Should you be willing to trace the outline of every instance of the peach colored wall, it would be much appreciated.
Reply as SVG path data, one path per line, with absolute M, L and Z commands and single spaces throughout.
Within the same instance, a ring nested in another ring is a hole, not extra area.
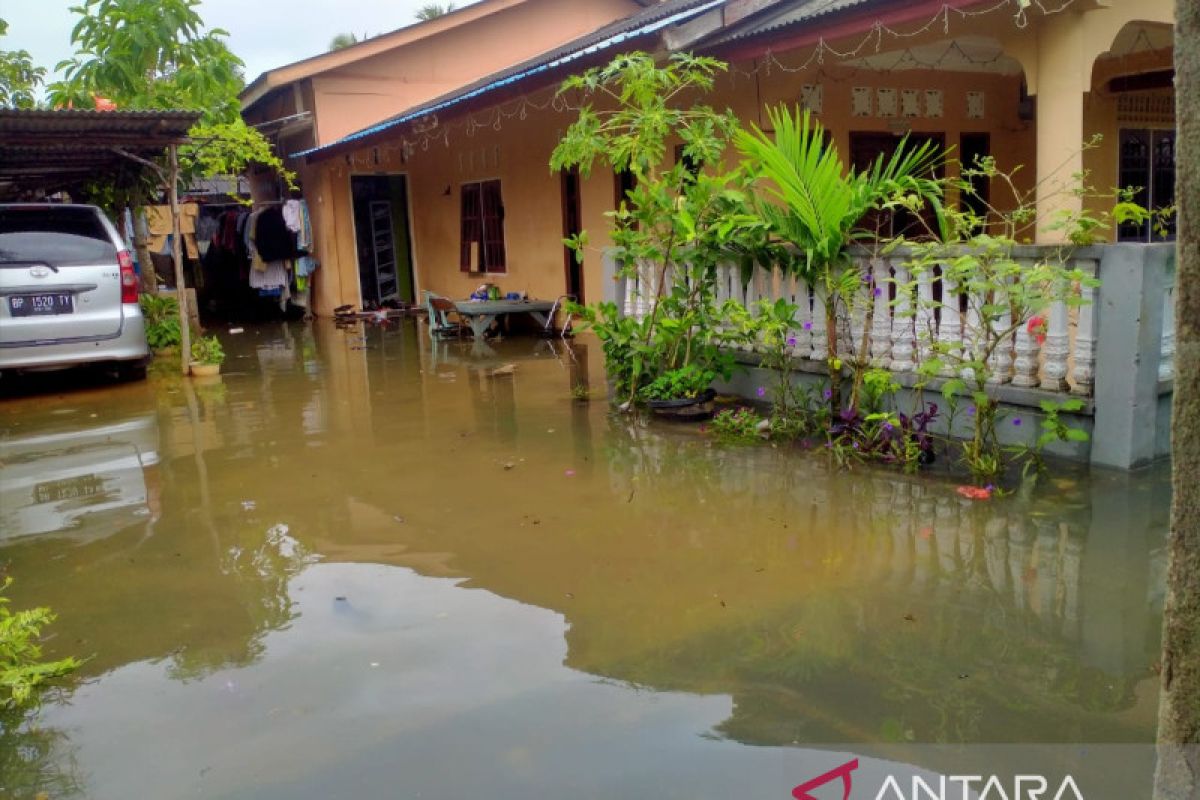
M 461 127 L 452 128 L 449 148 L 435 140 L 425 151 L 417 147 L 405 164 L 396 141 L 379 144 L 379 172 L 407 174 L 412 200 L 414 257 L 418 288 L 456 297 L 463 297 L 483 281 L 493 281 L 505 291 L 527 291 L 535 297 L 554 298 L 566 291 L 562 249 L 560 182 L 548 169 L 549 154 L 572 116 L 548 110 L 528 112 L 527 120 L 505 119 L 499 132 L 485 124 L 469 137 Z M 1029 164 L 1033 153 L 1033 127 L 1016 119 L 1019 81 L 1015 76 L 914 73 L 864 74 L 827 82 L 822 120 L 832 129 L 839 146 L 846 149 L 850 131 L 887 131 L 887 119 L 849 117 L 849 94 L 852 85 L 901 88 L 941 87 L 945 93 L 945 116 L 941 120 L 914 120 L 914 130 L 945 132 L 949 144 L 957 144 L 960 132 L 990 132 L 994 152 L 1003 165 Z M 459 188 L 463 182 L 500 178 L 504 202 L 508 271 L 499 275 L 465 274 L 459 270 Z M 357 303 L 357 269 L 349 207 L 349 176 L 374 166 L 374 146 L 352 153 L 349 166 L 341 156 L 314 167 L 328 179 L 331 202 L 324 208 L 346 209 L 336 212 L 334 241 L 325 243 L 324 262 L 338 265 L 318 278 L 318 285 L 332 283 L 332 272 L 340 272 L 339 291 L 324 285 L 318 291 L 320 314 L 341 303 Z M 585 265 L 585 292 L 591 302 L 604 297 L 599 254 L 609 245 L 607 212 L 614 207 L 614 180 L 610 170 L 599 167 L 582 186 L 583 221 L 591 241 Z M 724 77 L 709 99 L 718 107 L 731 106 L 742 118 L 757 121 L 754 99 L 761 92 L 764 102 L 774 103 L 798 97 L 802 77 L 776 74 L 755 88 L 746 77 Z M 985 119 L 966 119 L 966 89 L 985 91 Z
M 589 0 L 585 3 L 556 0 L 531 0 L 451 30 L 313 77 L 319 143 L 323 145 L 544 52 L 630 14 L 641 8 L 631 0 Z
M 547 169 L 551 149 L 572 117 L 548 110 L 530 113 L 524 122 L 508 118 L 498 132 L 485 125 L 469 138 L 453 116 L 440 120 L 451 127 L 448 147 L 435 140 L 426 151 L 417 148 L 407 163 L 400 163 L 399 139 L 378 145 L 384 159 L 377 169 L 384 172 L 405 172 L 409 177 L 417 287 L 452 296 L 464 296 L 483 280 L 496 281 L 504 291 L 527 291 L 536 296 L 553 299 L 565 290 L 561 240 L 560 180 Z M 798 101 L 802 84 L 820 82 L 824 87 L 824 108 L 819 118 L 830 129 L 845 159 L 851 131 L 890 132 L 900 122 L 873 115 L 858 118 L 851 114 L 851 88 L 942 89 L 943 117 L 911 119 L 912 131 L 945 133 L 947 145 L 957 147 L 961 133 L 989 133 L 993 154 L 1003 170 L 1019 169 L 1016 181 L 1022 191 L 1032 190 L 1037 174 L 1038 131 L 1036 123 L 1019 119 L 1021 76 L 996 73 L 902 70 L 880 73 L 828 64 L 796 74 L 775 69 L 768 75 L 753 62 L 741 62 L 719 81 L 708 101 L 718 108 L 729 107 L 745 122 L 762 122 L 761 105 Z M 459 186 L 465 181 L 499 177 L 506 211 L 505 229 L 509 268 L 505 275 L 469 275 L 459 272 Z M 332 281 L 331 273 L 340 273 L 339 288 L 321 287 L 317 311 L 324 314 L 339 303 L 357 303 L 357 269 L 349 210 L 349 173 L 371 163 L 372 149 L 365 148 L 351 155 L 351 166 L 340 156 L 313 168 L 324 175 L 335 213 L 332 240 L 322 243 L 325 261 L 334 265 L 319 281 Z M 613 208 L 613 176 L 607 169 L 598 169 L 582 186 L 583 220 L 591 241 L 585 266 L 586 295 L 591 302 L 603 298 L 600 253 L 610 243 L 605 213 Z M 1078 100 L 1085 105 L 1085 130 L 1106 133 L 1103 145 L 1085 156 L 1099 186 L 1114 183 L 1117 154 L 1115 99 L 1097 90 Z M 967 117 L 967 91 L 983 91 L 985 112 L 981 120 Z M 999 187 L 993 187 L 993 203 L 1008 205 Z M 491 119 L 493 110 L 476 113 L 477 119 Z M 984 22 L 974 22 L 975 32 L 987 29 Z M 789 56 L 777 56 L 787 65 Z

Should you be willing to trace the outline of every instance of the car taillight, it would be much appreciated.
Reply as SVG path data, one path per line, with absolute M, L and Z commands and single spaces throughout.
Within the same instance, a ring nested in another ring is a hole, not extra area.
M 135 271 L 132 257 L 128 251 L 123 250 L 118 252 L 117 257 L 120 268 L 121 288 L 121 302 L 125 304 L 138 302 L 139 294 L 138 278 Z

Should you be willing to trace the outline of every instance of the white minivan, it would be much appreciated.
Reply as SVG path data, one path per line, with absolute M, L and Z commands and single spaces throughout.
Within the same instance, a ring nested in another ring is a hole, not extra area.
M 144 378 L 149 352 L 138 298 L 139 284 L 131 256 L 114 226 L 100 209 L 94 205 L 40 204 L 0 204 L 0 372 L 55 369 L 90 364 L 111 364 L 126 379 Z

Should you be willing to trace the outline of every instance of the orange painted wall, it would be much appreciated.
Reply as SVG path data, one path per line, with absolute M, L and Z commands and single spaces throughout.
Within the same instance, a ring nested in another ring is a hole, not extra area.
M 319 143 L 326 144 L 567 42 L 641 9 L 633 0 L 590 0 L 584 3 L 559 0 L 535 0 L 495 12 L 482 19 L 312 78 Z
M 333 213 L 325 227 L 333 236 L 321 243 L 325 264 L 331 267 L 318 280 L 318 313 L 326 313 L 337 304 L 358 302 L 357 271 L 349 206 L 349 175 L 356 170 L 402 173 L 409 175 L 417 287 L 460 298 L 484 281 L 497 282 L 504 291 L 524 291 L 541 298 L 554 298 L 565 292 L 559 178 L 548 170 L 549 155 L 573 114 L 527 109 L 526 119 L 502 119 L 500 130 L 493 130 L 494 108 L 473 115 L 482 124 L 468 137 L 464 118 L 444 117 L 439 121 L 449 145 L 438 135 L 425 150 L 418 146 L 405 162 L 398 138 L 378 144 L 381 161 L 376 167 L 372 148 L 335 158 L 312 167 L 327 198 L 323 213 Z M 1015 172 L 1019 190 L 1031 191 L 1037 175 L 1037 122 L 1020 119 L 1021 76 L 995 73 L 912 70 L 874 72 L 830 64 L 800 72 L 767 71 L 755 62 L 736 63 L 707 99 L 716 108 L 730 107 L 745 123 L 766 121 L 761 109 L 768 104 L 797 102 L 804 84 L 820 82 L 824 88 L 822 119 L 847 160 L 850 132 L 893 132 L 904 127 L 898 119 L 852 116 L 852 88 L 938 89 L 943 93 L 943 117 L 906 120 L 914 131 L 944 133 L 947 144 L 956 147 L 962 133 L 988 133 L 999 168 Z M 505 228 L 509 267 L 505 275 L 468 275 L 459 270 L 459 188 L 463 182 L 499 177 L 506 211 Z M 591 240 L 585 267 L 586 298 L 593 302 L 604 297 L 599 255 L 610 243 L 605 215 L 614 205 L 613 175 L 600 167 L 583 185 L 583 221 Z M 1081 97 L 1086 131 L 1104 133 L 1104 143 L 1084 156 L 1097 187 L 1108 188 L 1116 181 L 1117 143 L 1116 98 L 1101 87 Z M 978 119 L 967 116 L 968 91 L 984 92 L 984 115 Z M 1001 208 L 1011 203 L 995 185 L 992 200 Z M 544 90 L 533 95 L 540 105 L 550 97 Z M 511 100 L 502 106 L 509 115 L 518 107 Z M 785 66 L 793 66 L 786 56 L 779 56 Z
M 551 151 L 573 115 L 548 110 L 527 110 L 527 119 L 503 119 L 499 132 L 486 123 L 469 135 L 450 118 L 449 148 L 439 137 L 425 150 L 417 147 L 405 163 L 398 140 L 379 145 L 380 164 L 374 165 L 375 147 L 352 153 L 349 165 L 343 156 L 315 166 L 311 172 L 321 175 L 318 201 L 321 230 L 327 230 L 325 218 L 333 208 L 333 239 L 322 242 L 324 270 L 318 281 L 318 313 L 328 313 L 335 305 L 358 302 L 356 261 L 349 205 L 349 175 L 362 172 L 404 173 L 408 176 L 412 206 L 414 254 L 418 288 L 461 298 L 485 280 L 495 282 L 505 291 L 527 291 L 533 296 L 550 299 L 565 292 L 559 177 L 547 168 Z M 945 118 L 938 120 L 914 120 L 913 129 L 946 132 L 948 143 L 956 145 L 960 132 L 990 132 L 994 152 L 1003 166 L 1032 163 L 1034 144 L 1032 125 L 1018 121 L 1018 77 L 918 72 L 878 75 L 864 72 L 827 81 L 823 119 L 845 153 L 851 131 L 888 131 L 887 119 L 850 117 L 850 89 L 856 85 L 901 88 L 942 88 L 945 94 Z M 459 270 L 459 187 L 466 181 L 500 178 L 504 200 L 508 271 L 501 275 L 466 274 Z M 599 168 L 582 184 L 583 221 L 591 241 L 585 265 L 585 293 L 591 302 L 604 297 L 599 255 L 610 244 L 606 214 L 614 206 L 614 177 L 607 168 Z M 760 95 L 766 104 L 795 99 L 808 78 L 777 73 L 758 82 L 735 73 L 722 79 L 709 99 L 717 107 L 731 107 L 744 120 L 759 121 L 755 99 Z M 966 119 L 966 90 L 985 91 L 985 119 Z M 495 114 L 481 111 L 475 118 L 489 123 Z

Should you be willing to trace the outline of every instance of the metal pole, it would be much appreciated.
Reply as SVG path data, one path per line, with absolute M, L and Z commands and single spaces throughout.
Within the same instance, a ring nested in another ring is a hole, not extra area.
M 179 171 L 176 145 L 172 144 L 169 148 L 170 167 L 169 192 L 169 200 L 172 219 L 172 251 L 176 288 L 180 320 L 181 342 L 181 366 L 183 375 L 188 375 L 190 370 L 190 352 L 191 348 L 189 318 L 186 289 L 183 267 L 180 216 L 178 196 L 178 187 Z

